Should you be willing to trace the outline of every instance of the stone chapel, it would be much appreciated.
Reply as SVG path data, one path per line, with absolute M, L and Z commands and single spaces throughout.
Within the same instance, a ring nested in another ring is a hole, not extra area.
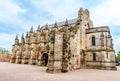
M 78 15 L 76 19 L 68 20 L 62 22 L 51 24 L 49 25 L 47 24 L 41 27 L 38 24 L 38 27 L 36 31 L 33 30 L 33 28 L 32 26 L 30 30 L 24 37 L 24 34 L 22 34 L 21 41 L 19 41 L 18 36 L 19 35 L 16 36 L 15 41 L 12 48 L 12 54 L 10 62 L 13 63 L 30 64 L 34 65 L 45 66 L 47 67 L 46 72 L 52 73 L 67 72 L 72 71 L 77 69 L 86 68 L 101 69 L 112 70 L 116 70 L 115 59 L 115 51 L 113 47 L 113 43 L 111 33 L 110 35 L 110 30 L 108 26 L 104 26 L 94 27 L 92 20 L 90 18 L 90 14 L 87 8 L 85 11 L 82 7 L 78 12 Z

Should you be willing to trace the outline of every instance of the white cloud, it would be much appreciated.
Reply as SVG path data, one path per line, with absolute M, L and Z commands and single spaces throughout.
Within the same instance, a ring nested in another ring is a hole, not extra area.
M 16 4 L 13 3 L 12 0 L 2 0 L 4 1 L 0 1 L 0 18 L 1 16 L 0 20 L 5 22 L 6 20 L 7 22 L 10 21 L 8 22 L 14 21 L 14 23 L 17 19 L 17 14 L 19 13 L 23 13 L 27 10 L 21 8 Z
M 91 19 L 93 20 L 94 26 L 99 26 L 103 25 L 112 26 L 115 28 L 112 33 L 113 34 L 117 33 L 118 31 L 119 33 L 119 29 L 116 28 L 119 27 L 120 25 L 120 9 L 119 11 L 120 5 L 119 6 L 120 0 L 103 0 L 103 2 L 98 5 L 95 6 L 90 9 Z M 119 46 L 120 42 L 120 35 L 115 35 L 114 34 L 113 39 L 114 48 L 116 52 L 117 55 L 117 53 L 120 49 L 120 44 Z M 116 25 L 117 27 L 115 27 Z
M 19 27 L 21 28 L 19 29 L 23 29 L 23 33 L 28 27 L 30 28 L 28 24 L 28 22 L 26 25 L 27 20 L 26 22 L 18 15 L 23 14 L 27 11 L 26 10 L 25 8 L 21 8 L 18 4 L 14 3 L 13 0 L 2 0 L 4 1 L 0 1 L 0 22 L 3 23 L 4 23 L 13 29 Z M 8 30 L 10 29 L 5 29 Z M 13 30 L 16 31 L 18 30 Z M 4 27 L 3 25 L 2 27 Z M 11 29 L 10 31 L 12 31 Z
M 14 45 L 14 40 L 16 35 L 14 34 L 12 34 L 0 33 L 0 47 L 5 48 L 11 51 L 12 45 L 13 43 Z
M 41 9 L 41 7 L 42 6 L 43 9 L 47 10 L 47 12 L 51 14 L 52 16 L 53 14 L 54 19 L 52 19 L 52 22 L 50 20 L 50 24 L 51 23 L 55 23 L 53 22 L 56 21 L 56 20 L 60 22 L 60 21 L 64 21 L 67 17 L 69 19 L 76 18 L 77 17 L 77 13 L 80 7 L 81 7 L 81 3 L 76 3 L 82 1 L 80 0 L 75 0 L 77 1 L 71 0 L 55 0 L 47 1 L 49 0 L 45 0 L 43 1 L 33 1 L 31 2 L 35 4 L 34 5 L 38 8 Z M 42 5 L 40 6 L 39 5 L 39 4 Z
M 99 25 L 120 25 L 120 12 L 119 7 L 120 9 L 120 3 L 119 5 L 120 1 L 120 0 L 103 0 L 103 2 L 95 7 L 91 8 L 91 19 L 93 20 L 94 24 L 98 26 Z

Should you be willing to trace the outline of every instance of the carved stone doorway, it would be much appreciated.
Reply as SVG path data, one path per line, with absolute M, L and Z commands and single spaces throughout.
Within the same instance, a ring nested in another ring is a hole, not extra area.
M 48 62 L 48 53 L 43 53 L 41 59 L 41 66 L 47 66 Z

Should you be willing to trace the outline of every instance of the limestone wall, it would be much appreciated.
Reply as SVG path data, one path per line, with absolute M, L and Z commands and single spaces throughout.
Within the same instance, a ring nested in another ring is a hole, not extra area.
M 62 69 L 62 65 L 61 67 L 62 64 L 63 52 L 63 41 L 62 37 L 63 39 L 63 34 L 58 32 L 59 33 L 55 33 L 55 39 L 54 52 L 54 68 L 57 69 L 61 70 Z
M 96 50 L 109 48 L 110 50 L 110 39 L 105 37 L 109 35 L 109 32 L 92 32 L 94 33 L 90 33 L 86 35 L 86 41 L 87 39 L 86 45 L 86 49 L 89 50 Z M 104 40 L 103 38 L 104 45 L 105 46 L 101 47 L 101 33 L 105 34 L 104 35 Z M 96 37 L 95 38 L 95 44 L 96 45 L 92 46 L 92 36 Z

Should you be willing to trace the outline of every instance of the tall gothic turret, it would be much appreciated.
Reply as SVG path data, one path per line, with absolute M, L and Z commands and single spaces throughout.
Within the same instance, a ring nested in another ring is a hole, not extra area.
M 15 44 L 19 44 L 18 34 L 17 33 L 15 40 Z
M 30 33 L 33 33 L 33 25 L 30 30 Z
M 30 38 L 32 36 L 34 32 L 33 31 L 33 26 L 32 26 L 29 33 L 30 33 Z
M 68 21 L 66 18 L 65 24 L 63 30 L 65 33 L 67 31 L 69 26 Z
M 69 26 L 68 21 L 66 18 L 65 25 L 63 26 Z
M 87 29 L 88 28 L 93 28 L 93 23 L 91 19 L 90 20 L 90 15 L 88 9 L 83 10 L 83 8 L 81 8 L 78 13 L 77 23 L 76 24 L 84 23 Z
M 53 28 L 53 30 L 57 31 L 58 27 L 57 25 L 57 21 L 56 20 Z
M 25 44 L 24 34 L 23 32 L 21 39 L 21 44 L 25 45 L 23 44 Z
M 38 25 L 37 32 L 41 32 L 40 25 Z
M 30 43 L 30 38 L 28 33 L 27 31 L 26 38 L 26 42 L 25 40 L 26 43 Z
M 38 25 L 37 32 L 37 41 L 39 44 L 41 37 L 41 30 L 40 25 Z
M 44 33 L 45 42 L 48 42 L 48 37 L 49 29 L 47 23 L 44 27 L 43 31 Z

